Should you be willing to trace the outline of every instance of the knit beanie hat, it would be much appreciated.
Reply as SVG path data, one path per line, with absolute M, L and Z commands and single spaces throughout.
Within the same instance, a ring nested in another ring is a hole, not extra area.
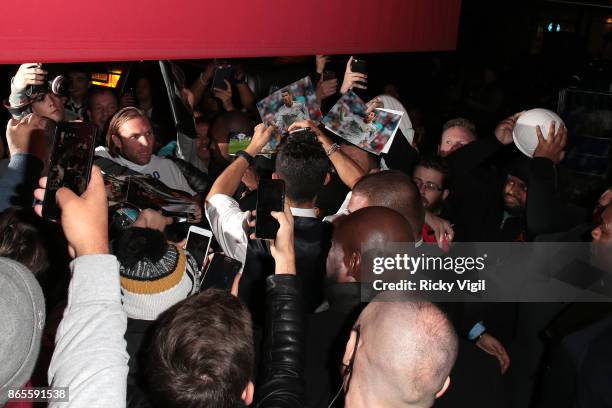
M 155 320 L 159 315 L 170 307 L 198 291 L 198 267 L 193 257 L 177 245 L 168 243 L 160 231 L 144 228 L 130 227 L 113 243 L 113 250 L 120 264 L 120 280 L 122 295 L 123 308 L 129 318 L 143 320 Z
M 13 389 L 19 389 L 27 383 L 31 376 L 38 358 L 41 342 L 41 338 L 45 323 L 45 300 L 40 286 L 32 273 L 23 265 L 7 258 L 0 258 L 0 326 L 1 330 L 0 339 L 0 406 L 8 400 L 8 390 Z

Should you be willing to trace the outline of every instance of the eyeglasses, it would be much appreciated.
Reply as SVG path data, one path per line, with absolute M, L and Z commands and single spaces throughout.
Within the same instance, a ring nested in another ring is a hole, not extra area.
M 413 178 L 413 181 L 419 190 L 420 190 L 424 187 L 425 191 L 443 191 L 443 188 L 440 187 L 436 184 L 432 182 L 424 181 L 419 178 Z

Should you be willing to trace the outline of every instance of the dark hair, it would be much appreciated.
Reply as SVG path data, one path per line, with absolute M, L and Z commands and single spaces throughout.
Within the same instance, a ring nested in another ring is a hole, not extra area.
M 321 144 L 313 132 L 305 131 L 298 134 L 290 135 L 281 143 L 278 149 L 275 165 L 275 171 L 286 184 L 286 196 L 296 203 L 305 203 L 314 200 L 323 185 L 330 166 L 329 160 Z
M 366 175 L 357 182 L 353 189 L 353 193 L 361 196 L 367 198 L 368 206 L 380 206 L 389 208 L 398 212 L 406 218 L 410 224 L 415 234 L 420 234 L 425 216 L 425 211 L 422 205 L 421 197 L 419 191 L 411 179 L 406 175 L 400 171 L 394 170 L 387 170 L 380 172 Z
M 454 118 L 449 120 L 444 124 L 442 129 L 442 133 L 447 130 L 453 127 L 459 127 L 463 128 L 472 134 L 477 139 L 477 133 L 475 124 L 471 121 L 461 117 L 457 117 L 459 118 Z
M 196 295 L 192 296 L 170 308 L 159 317 L 158 325 L 153 336 L 148 358 L 147 371 L 150 387 L 159 406 L 168 407 L 197 408 L 201 407 L 232 408 L 237 404 L 252 375 L 254 364 L 254 348 L 250 313 L 240 300 L 225 291 L 210 289 Z
M 72 73 L 82 73 L 86 75 L 88 81 L 91 81 L 92 75 L 89 68 L 86 65 L 77 63 L 78 64 L 73 64 L 75 63 L 69 65 L 67 72 L 66 70 L 66 75 L 70 75 Z
M 9 258 L 22 263 L 38 277 L 49 268 L 49 263 L 47 251 L 44 244 L 43 237 L 44 232 L 41 219 L 33 213 L 32 209 L 23 209 L 19 207 L 13 207 L 4 211 L 0 216 L 0 256 Z
M 136 227 L 133 226 L 121 232 L 119 236 L 113 241 L 112 246 L 113 252 L 120 264 L 127 268 L 132 268 L 140 261 L 146 258 L 152 262 L 157 262 L 162 259 L 167 250 L 167 244 L 163 232 L 155 229 Z
M 451 181 L 451 170 L 445 158 L 438 155 L 429 154 L 421 157 L 416 166 L 420 166 L 428 169 L 432 169 L 437 171 L 442 174 L 442 189 L 448 189 Z
M 87 109 L 91 109 L 92 103 L 92 99 L 96 96 L 105 94 L 109 94 L 114 97 L 116 102 L 118 106 L 119 105 L 119 101 L 116 94 L 115 93 L 111 88 L 99 87 L 91 87 L 89 91 L 88 92 L 87 97 L 85 103 L 85 108 Z

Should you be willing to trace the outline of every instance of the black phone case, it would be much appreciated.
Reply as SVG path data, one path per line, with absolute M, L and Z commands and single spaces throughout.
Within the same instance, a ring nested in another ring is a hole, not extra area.
M 363 60 L 357 59 L 353 59 L 351 66 L 351 70 L 352 72 L 356 72 L 364 74 L 366 73 L 366 62 Z
M 214 93 L 214 89 L 220 89 L 227 90 L 227 86 L 224 81 L 226 80 L 231 82 L 233 70 L 231 66 L 226 66 L 222 67 L 218 67 L 215 71 L 213 78 L 212 85 L 212 90 Z
M 90 180 L 93 161 L 97 128 L 93 125 L 89 123 L 77 122 L 64 122 L 58 124 L 55 132 L 47 182 L 42 208 L 42 217 L 52 220 L 59 220 L 60 214 L 60 210 L 56 202 L 55 198 L 57 190 L 62 187 L 69 187 L 75 194 L 80 195 L 85 191 Z M 72 158 L 82 163 L 83 172 L 80 173 L 69 168 L 68 158 Z M 76 188 L 70 181 L 76 176 L 83 178 L 85 181 L 80 188 Z M 62 135 L 78 133 L 78 137 L 72 138 L 64 144 Z M 79 151 L 74 149 L 82 142 L 87 142 L 88 144 L 86 149 Z M 72 148 L 73 155 L 70 156 L 66 154 L 67 150 Z
M 210 288 L 214 288 L 224 290 L 231 290 L 234 279 L 242 266 L 242 263 L 230 257 L 216 253 L 203 275 L 200 286 L 200 291 L 202 291 Z M 216 271 L 217 268 L 222 269 L 221 271 Z M 221 278 L 218 280 L 215 278 Z
M 263 239 L 275 239 L 277 230 L 279 226 L 277 221 L 270 216 L 268 217 L 272 218 L 271 222 L 276 222 L 277 226 L 272 230 L 269 225 L 265 225 L 259 221 L 263 220 L 262 216 L 261 218 L 260 204 L 262 200 L 260 196 L 262 190 L 261 183 L 277 184 L 282 185 L 282 189 L 281 200 L 275 204 L 275 208 L 271 211 L 284 211 L 285 192 L 285 188 L 283 180 L 271 180 L 265 179 L 260 181 L 260 185 L 258 188 L 257 203 L 256 207 L 257 211 L 257 222 L 255 228 L 255 234 L 256 238 Z

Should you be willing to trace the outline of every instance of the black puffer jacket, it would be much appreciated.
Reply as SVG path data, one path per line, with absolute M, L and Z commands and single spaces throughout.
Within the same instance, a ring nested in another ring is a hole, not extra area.
M 302 298 L 297 275 L 274 275 L 267 278 L 266 283 L 266 318 L 263 351 L 261 358 L 261 366 L 256 387 L 256 395 L 254 407 L 261 408 L 299 408 L 303 406 L 303 368 L 304 330 Z

